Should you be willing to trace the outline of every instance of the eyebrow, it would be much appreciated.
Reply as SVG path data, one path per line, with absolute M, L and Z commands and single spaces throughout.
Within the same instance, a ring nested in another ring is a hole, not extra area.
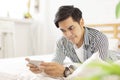
M 67 28 L 68 29 L 69 29 L 74 26 L 72 25 Z M 60 28 L 60 30 L 64 30 L 65 29 Z
M 59 29 L 62 31 L 64 31 L 64 29 Z

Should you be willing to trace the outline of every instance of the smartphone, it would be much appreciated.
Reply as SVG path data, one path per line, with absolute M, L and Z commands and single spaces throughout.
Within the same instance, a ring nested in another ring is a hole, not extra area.
M 28 58 L 26 58 L 26 62 L 27 61 L 31 64 L 35 65 L 36 66 L 40 66 L 41 62 L 42 62 L 44 61 L 36 60 L 32 60 Z

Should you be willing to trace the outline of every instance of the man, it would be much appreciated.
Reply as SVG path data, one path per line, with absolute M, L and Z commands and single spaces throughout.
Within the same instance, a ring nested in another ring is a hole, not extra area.
M 31 64 L 28 64 L 28 67 L 29 65 L 31 71 L 35 73 L 40 73 L 43 69 L 44 71 L 44 72 L 52 77 L 64 77 L 62 76 L 66 77 L 70 74 L 72 73 L 73 69 L 72 67 L 65 67 L 62 65 L 64 60 L 65 60 L 66 56 L 70 58 L 73 62 L 78 63 L 82 63 L 92 56 L 92 54 L 93 54 L 98 51 L 99 52 L 99 56 L 102 60 L 106 60 L 108 56 L 107 52 L 108 50 L 108 40 L 106 36 L 102 33 L 97 30 L 91 28 L 85 27 L 84 26 L 84 21 L 82 17 L 82 12 L 77 8 L 73 6 L 61 6 L 56 14 L 54 22 L 57 27 L 58 28 L 62 31 L 63 35 L 63 37 L 58 41 L 57 45 L 56 54 L 53 60 L 53 62 L 42 62 L 39 68 Z

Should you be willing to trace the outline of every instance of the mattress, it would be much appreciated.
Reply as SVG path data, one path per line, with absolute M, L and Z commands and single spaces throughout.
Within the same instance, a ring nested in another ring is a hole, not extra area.
M 0 80 L 32 80 L 36 78 L 36 80 L 37 80 L 36 75 L 30 71 L 28 67 L 26 66 L 27 62 L 25 60 L 26 57 L 28 57 L 32 59 L 39 60 L 47 61 L 51 61 L 52 57 L 52 55 L 42 55 L 40 56 L 30 56 L 22 57 L 12 58 L 4 59 L 0 59 Z M 45 78 L 47 79 L 44 78 L 43 80 L 48 80 L 46 79 L 50 80 L 50 78 Z M 53 79 L 51 78 L 51 80 L 55 80 Z M 41 80 L 43 79 L 39 79 Z
M 97 69 L 97 70 L 93 68 L 91 69 L 87 68 L 86 65 L 90 63 L 92 61 L 96 61 L 98 60 L 99 62 L 99 57 L 98 59 L 96 55 L 87 60 L 87 61 L 78 67 L 79 68 L 75 71 L 74 72 L 72 75 L 68 76 L 68 78 L 58 77 L 60 78 L 52 78 L 43 74 L 44 73 L 40 74 L 36 74 L 32 73 L 26 65 L 27 64 L 27 60 L 26 62 L 25 59 L 27 57 L 31 59 L 38 60 L 40 60 L 41 62 L 41 60 L 49 62 L 53 57 L 53 55 L 40 55 L 36 56 L 31 56 L 22 57 L 12 58 L 4 59 L 0 59 L 0 80 L 73 80 L 73 78 L 74 78 L 79 75 L 79 76 L 83 76 L 83 75 L 85 76 L 97 71 L 99 71 L 99 69 Z M 71 63 L 70 59 L 67 58 L 65 61 L 65 64 Z M 120 64 L 120 61 L 118 61 L 117 64 Z M 112 79 L 115 80 L 119 80 L 117 79 Z M 92 73 L 91 71 L 92 69 Z

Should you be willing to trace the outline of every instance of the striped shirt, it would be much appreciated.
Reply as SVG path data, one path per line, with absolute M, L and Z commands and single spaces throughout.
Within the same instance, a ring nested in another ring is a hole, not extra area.
M 104 34 L 97 30 L 92 28 L 84 27 L 85 31 L 84 38 L 84 43 L 83 47 L 84 51 L 83 57 L 84 61 L 83 62 L 85 61 L 92 56 L 93 53 L 97 52 L 99 53 L 99 57 L 103 60 L 106 60 L 108 56 L 108 40 L 106 36 Z M 57 43 L 56 53 L 54 59 L 53 57 L 53 61 L 57 62 L 61 64 L 63 64 L 64 61 L 66 57 L 69 57 L 71 60 L 72 61 L 76 63 L 81 63 L 81 62 L 76 53 L 74 47 L 74 45 L 68 40 L 63 36 Z

